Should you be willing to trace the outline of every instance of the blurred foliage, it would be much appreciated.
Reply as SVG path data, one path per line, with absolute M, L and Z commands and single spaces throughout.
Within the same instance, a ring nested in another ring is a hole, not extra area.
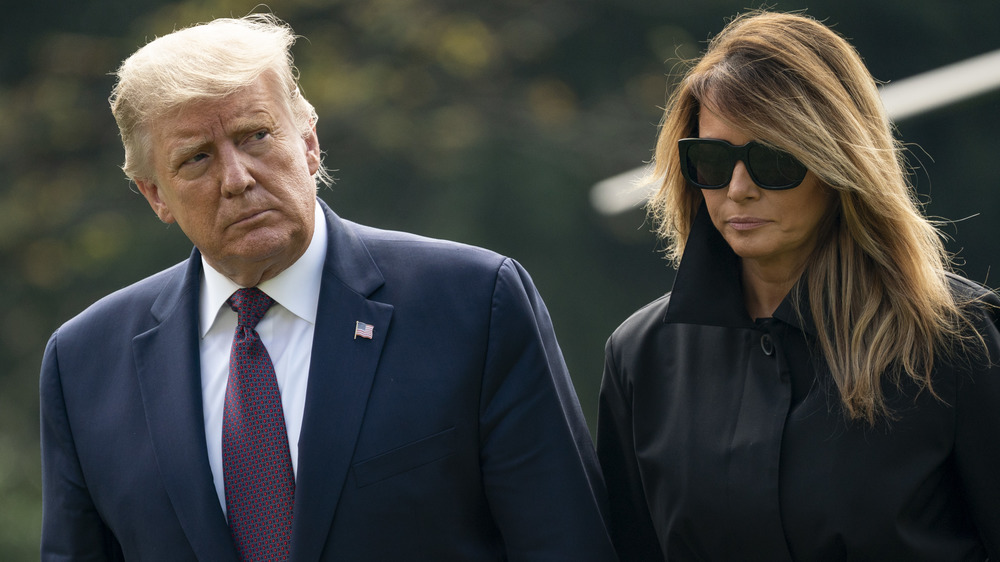
M 742 0 L 687 2 L 644 0 L 499 0 L 483 4 L 452 0 L 286 0 L 272 9 L 305 38 L 294 47 L 305 93 L 318 109 L 320 142 L 339 182 L 320 193 L 342 216 L 364 223 L 487 246 L 520 260 L 529 270 L 547 301 L 589 423 L 594 424 L 605 337 L 632 311 L 669 289 L 672 273 L 658 256 L 641 211 L 603 218 L 590 209 L 587 192 L 594 182 L 634 167 L 649 159 L 667 83 L 679 59 L 696 56 L 709 36 L 746 5 Z M 269 8 L 240 0 L 162 1 L 93 0 L 71 4 L 42 0 L 9 6 L 0 40 L 0 119 L 5 125 L 0 141 L 0 259 L 5 264 L 0 282 L 7 303 L 0 317 L 0 475 L 0 560 L 37 560 L 40 512 L 37 375 L 45 340 L 58 325 L 100 297 L 186 257 L 191 247 L 178 228 L 161 225 L 118 170 L 123 155 L 106 100 L 117 64 L 147 40 L 192 23 Z M 915 181 L 930 214 L 948 219 L 975 218 L 947 226 L 950 248 L 966 260 L 965 273 L 983 282 L 996 258 L 995 225 L 1000 216 L 1000 192 L 991 165 L 1000 123 L 1000 95 L 994 93 L 899 124 L 902 138 L 914 144 Z M 1000 18 L 1000 2 L 971 0 L 961 7 L 931 0 L 814 0 L 808 9 L 853 41 L 878 79 L 894 80 L 1000 47 L 992 22 Z M 772 7 L 785 11 L 806 8 L 806 2 L 778 1 Z

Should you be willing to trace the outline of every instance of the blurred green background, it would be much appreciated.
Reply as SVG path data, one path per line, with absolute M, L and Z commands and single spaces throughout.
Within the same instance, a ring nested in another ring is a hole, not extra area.
M 727 19 L 747 6 L 745 0 L 494 0 L 287 0 L 269 7 L 305 38 L 294 47 L 305 95 L 318 107 L 320 143 L 338 182 L 320 194 L 341 216 L 372 225 L 482 245 L 518 259 L 531 272 L 548 305 L 588 421 L 593 428 L 605 338 L 632 311 L 670 289 L 672 276 L 639 209 L 609 218 L 594 211 L 587 197 L 594 182 L 643 164 L 651 154 L 667 82 L 678 57 L 694 57 Z M 51 331 L 99 297 L 185 258 L 191 247 L 178 228 L 163 226 L 118 170 L 124 156 L 106 100 L 117 64 L 149 39 L 195 22 L 265 9 L 250 1 L 92 0 L 72 3 L 42 0 L 7 5 L 0 42 L 0 294 L 7 296 L 0 315 L 0 560 L 37 560 L 40 517 L 37 380 L 42 350 Z M 954 221 L 943 228 L 968 277 L 991 285 L 990 267 L 997 262 L 996 224 L 1000 218 L 1000 181 L 993 167 L 1000 144 L 1000 93 L 994 92 L 899 123 L 900 136 L 911 145 L 914 180 L 930 215 Z M 855 44 L 878 80 L 892 81 L 999 48 L 1000 1 L 951 2 L 927 0 L 779 0 L 770 6 L 783 11 L 802 9 L 832 25 Z

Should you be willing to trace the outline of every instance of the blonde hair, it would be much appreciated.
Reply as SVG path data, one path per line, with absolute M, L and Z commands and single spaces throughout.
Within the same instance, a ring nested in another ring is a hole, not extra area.
M 678 266 L 702 193 L 687 185 L 681 174 L 677 140 L 698 135 L 698 110 L 705 104 L 732 126 L 755 139 L 791 153 L 837 195 L 834 207 L 822 226 L 821 239 L 806 266 L 804 276 L 820 348 L 836 383 L 847 418 L 871 422 L 891 414 L 882 395 L 885 378 L 897 385 L 905 375 L 933 394 L 931 377 L 935 358 L 965 344 L 972 323 L 949 287 L 950 262 L 937 229 L 923 216 L 909 181 L 900 143 L 895 139 L 873 79 L 855 49 L 839 35 L 809 16 L 755 11 L 736 17 L 709 45 L 707 52 L 688 72 L 668 102 L 656 147 L 654 176 L 663 180 L 648 207 L 659 236 L 666 241 L 667 256 Z
M 131 179 L 152 179 L 150 125 L 154 120 L 191 101 L 226 97 L 252 84 L 263 75 L 276 83 L 283 104 L 302 135 L 308 135 L 318 119 L 315 109 L 300 92 L 291 50 L 296 38 L 289 26 L 271 14 L 253 14 L 238 19 L 224 18 L 182 29 L 151 41 L 127 58 L 117 70 L 117 81 L 109 99 L 112 111 L 118 125 L 125 150 L 124 172 Z M 316 178 L 325 183 L 330 182 L 328 173 L 322 164 Z

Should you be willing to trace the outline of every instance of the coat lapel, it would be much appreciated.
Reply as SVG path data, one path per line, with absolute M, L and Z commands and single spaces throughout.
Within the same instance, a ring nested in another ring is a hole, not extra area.
M 393 307 L 367 298 L 385 281 L 352 225 L 343 222 L 320 200 L 327 220 L 329 241 L 320 293 L 302 431 L 300 436 L 291 558 L 294 562 L 318 560 L 321 555 L 349 469 L 375 373 L 389 327 Z M 372 339 L 354 336 L 355 327 L 358 321 L 374 326 Z
M 225 517 L 218 501 L 207 456 L 202 399 L 198 335 L 198 289 L 200 281 L 200 256 L 195 250 L 185 268 L 177 268 L 175 280 L 167 285 L 150 310 L 159 322 L 158 326 L 133 338 L 133 350 L 141 394 L 152 444 L 163 482 L 173 507 L 193 549 L 201 560 L 237 560 Z
M 742 328 L 754 328 L 754 323 L 747 312 L 743 298 L 739 258 L 712 223 L 706 207 L 703 202 L 694 218 L 681 262 L 676 274 L 671 292 L 672 296 L 664 316 L 664 322 Z

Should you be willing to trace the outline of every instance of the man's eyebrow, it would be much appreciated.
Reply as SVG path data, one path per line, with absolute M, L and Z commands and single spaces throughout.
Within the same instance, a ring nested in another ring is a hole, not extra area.
M 179 159 L 198 152 L 209 143 L 208 139 L 200 135 L 192 135 L 189 137 L 180 139 L 168 147 L 167 154 L 168 160 L 168 164 L 174 164 Z
M 228 127 L 230 134 L 247 132 L 256 130 L 264 127 L 273 128 L 276 121 L 270 112 L 264 109 L 261 109 L 235 119 L 231 127 Z
M 168 163 L 174 164 L 179 159 L 188 155 L 193 155 L 211 143 L 210 138 L 200 131 L 192 130 L 188 132 L 183 131 L 179 132 L 175 141 L 167 149 Z M 277 121 L 270 112 L 265 109 L 259 109 L 234 119 L 227 129 L 226 135 L 243 135 L 264 128 L 273 129 Z

